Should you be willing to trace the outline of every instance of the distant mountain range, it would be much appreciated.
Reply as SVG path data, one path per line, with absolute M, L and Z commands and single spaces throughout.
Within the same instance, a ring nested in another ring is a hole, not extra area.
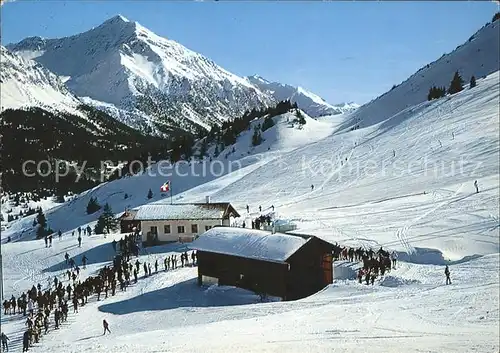
M 309 91 L 301 87 L 295 87 L 290 85 L 277 82 L 271 82 L 258 75 L 245 77 L 249 82 L 278 101 L 289 99 L 294 103 L 297 103 L 298 106 L 311 117 L 315 117 L 348 113 L 357 109 L 359 105 L 353 102 L 333 105 L 327 103 L 324 99 Z
M 241 116 L 246 110 L 273 105 L 280 100 L 289 99 L 295 102 L 310 116 L 316 116 L 342 113 L 357 108 L 355 104 L 331 105 L 312 93 L 298 87 L 266 81 L 255 76 L 243 78 L 229 72 L 205 57 L 188 49 L 176 42 L 159 36 L 137 23 L 118 15 L 83 33 L 59 39 L 27 38 L 18 43 L 7 45 L 8 52 L 2 47 L 2 55 L 8 57 L 11 62 L 24 65 L 24 74 L 12 69 L 15 65 L 1 65 L 7 72 L 1 76 L 6 88 L 2 89 L 2 107 L 7 108 L 17 108 L 23 106 L 46 106 L 67 111 L 82 101 L 106 112 L 120 121 L 147 134 L 162 135 L 177 127 L 192 133 L 209 129 L 211 125 Z M 22 75 L 24 80 L 18 81 L 15 75 Z

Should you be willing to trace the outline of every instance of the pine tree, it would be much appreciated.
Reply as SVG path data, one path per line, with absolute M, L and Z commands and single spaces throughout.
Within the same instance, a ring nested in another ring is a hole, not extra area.
M 45 228 L 47 224 L 46 218 L 41 208 L 38 209 L 38 215 L 37 213 L 36 220 L 37 224 L 38 224 L 43 228 Z
M 98 218 L 102 217 L 105 229 L 106 229 L 107 233 L 110 233 L 111 230 L 115 230 L 117 228 L 118 224 L 118 220 L 116 219 L 115 218 L 111 208 L 109 204 L 107 203 L 106 203 L 103 210 L 103 214 Z
M 301 112 L 301 111 L 297 109 L 296 112 L 297 122 L 301 125 L 307 124 L 306 123 L 306 122 L 305 118 Z
M 472 88 L 476 87 L 476 80 L 474 75 L 473 75 L 470 80 L 470 88 Z
M 101 207 L 97 201 L 98 200 L 94 197 L 91 197 L 88 203 L 87 208 L 86 210 L 87 214 L 92 214 L 98 211 Z
M 103 234 L 105 229 L 105 223 L 103 215 L 99 216 L 99 217 L 95 226 L 94 229 L 95 234 Z
M 257 125 L 254 129 L 254 133 L 252 137 L 252 145 L 255 146 L 259 145 L 262 143 L 262 139 L 260 131 L 260 127 L 258 126 Z
M 44 237 L 48 234 L 48 230 L 46 230 L 47 223 L 46 218 L 41 208 L 38 208 L 38 213 L 36 217 L 36 222 L 38 223 L 38 227 L 36 231 L 36 239 L 40 239 Z
M 58 203 L 63 203 L 65 202 L 64 195 L 61 193 L 57 193 L 55 197 L 55 202 Z
M 200 149 L 199 151 L 199 155 L 200 159 L 203 159 L 205 157 L 207 150 L 207 139 L 203 139 L 201 143 Z
M 450 94 L 454 94 L 459 92 L 463 90 L 463 80 L 458 71 L 456 71 L 448 89 L 448 93 Z
M 263 132 L 274 126 L 275 124 L 271 116 L 267 116 L 264 120 L 264 121 L 262 125 L 262 132 Z
M 151 189 L 149 189 L 147 196 L 148 200 L 149 199 L 153 198 L 153 193 Z

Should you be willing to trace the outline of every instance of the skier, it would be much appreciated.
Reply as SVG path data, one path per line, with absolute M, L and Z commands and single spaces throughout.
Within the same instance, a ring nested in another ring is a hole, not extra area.
M 26 330 L 23 335 L 23 352 L 27 352 L 29 348 L 30 334 L 29 330 Z
M 116 247 L 117 243 L 116 240 L 113 240 L 112 245 L 114 251 L 116 254 Z
M 274 213 L 274 205 L 271 205 L 271 208 Z
M 52 245 L 52 242 L 53 238 L 52 233 L 51 236 L 50 234 L 48 238 L 49 242 L 49 247 L 53 246 Z
M 66 264 L 68 264 L 69 258 L 69 254 L 67 253 L 66 252 L 65 257 Z
M 262 206 L 259 206 L 259 212 L 262 212 Z
M 81 230 L 82 231 L 81 227 L 79 226 L 77 230 L 80 237 L 81 234 Z
M 358 270 L 357 279 L 358 277 L 358 281 L 361 285 L 362 283 L 362 281 L 364 273 L 363 268 L 361 268 Z
M 476 189 L 476 193 L 479 193 L 478 183 L 477 180 L 475 180 L 474 185 Z
M 311 191 L 315 190 L 314 189 L 314 185 L 311 185 Z
M 249 205 L 246 206 L 247 212 L 248 214 L 249 212 Z
M 30 298 L 29 297 L 27 304 L 27 308 L 30 315 L 30 316 L 33 315 L 34 308 L 34 304 L 32 299 Z
M 105 319 L 103 319 L 103 326 L 104 330 L 103 335 L 107 334 L 106 333 L 106 331 L 110 333 L 112 332 L 109 329 L 109 325 Z
M 73 229 L 72 234 L 73 237 L 75 233 L 75 232 Z
M 450 277 L 450 273 L 448 265 L 446 265 L 445 271 L 446 281 L 446 285 L 450 284 L 452 283 Z
M 78 239 L 76 240 L 78 240 L 78 244 L 80 244 L 77 246 L 81 247 L 81 245 L 82 239 L 80 235 L 79 235 Z
M 48 238 L 47 234 L 44 238 L 45 243 L 45 247 L 48 247 Z
M 58 236 L 60 240 L 62 237 L 62 233 L 60 229 L 58 232 Z
M 8 345 L 7 341 L 10 339 L 5 335 L 6 334 L 2 332 L 0 336 L 0 337 L 2 344 L 2 350 L 6 352 L 8 352 Z
M 82 257 L 82 264 L 84 269 L 86 268 L 86 264 L 88 259 L 85 255 Z
M 390 256 L 391 257 L 393 269 L 397 268 L 396 267 L 396 264 L 398 256 L 398 254 L 394 251 L 393 251 Z

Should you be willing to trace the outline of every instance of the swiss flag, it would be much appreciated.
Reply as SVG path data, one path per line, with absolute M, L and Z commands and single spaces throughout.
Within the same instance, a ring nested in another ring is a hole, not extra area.
M 166 192 L 170 190 L 170 183 L 171 182 L 167 181 L 160 187 L 160 191 L 162 192 Z

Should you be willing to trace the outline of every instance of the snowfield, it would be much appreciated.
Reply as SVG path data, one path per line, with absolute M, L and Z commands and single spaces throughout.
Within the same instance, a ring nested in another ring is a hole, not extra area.
M 274 213 L 280 224 L 295 224 L 297 233 L 313 235 L 343 245 L 396 251 L 399 255 L 397 268 L 376 280 L 374 286 L 357 283 L 355 276 L 360 264 L 340 261 L 334 263 L 334 283 L 308 298 L 287 302 L 272 300 L 262 303 L 256 294 L 231 287 L 197 287 L 195 266 L 163 272 L 163 258 L 186 251 L 189 244 L 175 244 L 141 249 L 139 261 L 153 264 L 158 258 L 161 270 L 103 301 L 93 297 L 64 323 L 61 328 L 44 336 L 30 351 L 55 353 L 188 352 L 357 352 L 368 349 L 372 353 L 471 352 L 494 353 L 500 350 L 500 282 L 498 274 L 500 263 L 499 174 L 500 78 L 498 54 L 491 40 L 498 37 L 498 21 L 483 28 L 463 47 L 431 64 L 423 81 L 418 73 L 400 86 L 351 113 L 316 120 L 305 114 L 306 124 L 299 127 L 292 112 L 273 118 L 275 125 L 262 133 L 263 144 L 251 147 L 254 122 L 235 144 L 213 157 L 214 147 L 208 150 L 213 159 L 176 164 L 173 176 L 160 175 L 165 163 L 154 164 L 146 173 L 105 183 L 45 212 L 51 228 L 65 232 L 60 240 L 55 236 L 52 248 L 45 248 L 43 240 L 34 240 L 33 215 L 11 223 L 2 236 L 2 248 L 5 298 L 15 295 L 39 282 L 43 287 L 66 270 L 64 258 L 66 251 L 79 264 L 84 254 L 90 262 L 80 275 L 82 279 L 110 263 L 114 254 L 110 241 L 121 238 L 121 234 L 83 236 L 82 248 L 71 234 L 78 226 L 94 225 L 98 214 L 85 215 L 85 209 L 90 197 L 96 197 L 101 204 L 108 202 L 117 214 L 126 208 L 152 203 L 170 203 L 170 195 L 160 195 L 159 186 L 170 179 L 174 202 L 204 202 L 207 195 L 214 202 L 231 202 L 242 216 L 236 223 L 241 224 L 262 214 Z M 458 64 L 465 73 L 477 75 L 477 86 L 433 101 L 424 101 L 429 86 L 450 79 Z M 2 329 L 11 339 L 11 351 L 18 351 L 24 326 L 23 316 L 1 316 Z M 444 265 L 450 266 L 452 285 L 445 285 Z M 109 321 L 111 335 L 102 336 L 102 319 Z M 470 60 L 479 47 L 481 60 Z M 154 194 L 151 200 L 145 198 L 150 187 Z M 8 235 L 16 241 L 3 243 Z M 217 170 L 206 170 L 217 163 Z M 447 67 L 443 60 L 454 62 Z
M 411 107 L 377 126 L 346 132 L 335 130 L 333 123 L 318 121 L 309 125 L 322 124 L 331 131 L 327 137 L 318 133 L 316 141 L 286 145 L 282 151 L 277 134 L 289 128 L 283 115 L 269 131 L 265 143 L 243 158 L 248 163 L 239 170 L 205 182 L 202 177 L 173 179 L 174 199 L 181 201 L 202 201 L 208 193 L 214 201 L 231 201 L 243 215 L 247 203 L 252 216 L 256 216 L 258 206 L 262 205 L 265 214 L 273 204 L 278 218 L 296 223 L 301 233 L 316 235 L 333 242 L 349 245 L 398 250 L 401 261 L 396 270 L 377 280 L 374 286 L 359 285 L 354 278 L 358 264 L 336 262 L 334 284 L 313 296 L 298 301 L 260 303 L 257 296 L 246 291 L 227 287 L 197 288 L 196 268 L 188 267 L 152 275 L 111 298 L 98 302 L 94 298 L 55 333 L 49 333 L 32 350 L 36 352 L 117 352 L 130 351 L 153 352 L 356 352 L 368 343 L 371 352 L 497 352 L 499 348 L 499 239 L 498 234 L 499 162 L 499 76 L 497 72 L 478 81 L 478 85 L 453 96 Z M 99 235 L 84 237 L 81 249 L 70 232 L 79 225 L 94 221 L 95 217 L 83 215 L 89 195 L 97 196 L 100 202 L 110 202 L 117 213 L 127 203 L 144 204 L 148 187 L 156 190 L 164 179 L 143 174 L 105 184 L 46 213 L 51 226 L 66 231 L 62 240 L 55 238 L 53 248 L 46 249 L 41 240 L 33 240 L 28 236 L 21 241 L 2 245 L 6 297 L 36 282 L 44 284 L 65 269 L 63 256 L 66 251 L 78 261 L 85 253 L 90 263 L 81 276 L 93 273 L 112 259 L 111 237 Z M 183 244 L 141 250 L 141 261 L 152 263 L 158 256 L 162 270 L 162 259 L 170 253 L 184 251 Z M 2 329 L 13 339 L 12 346 L 18 345 L 23 322 L 8 316 L 2 318 Z M 303 158 L 319 168 L 324 161 L 335 161 L 323 174 L 302 163 Z M 7 235 L 28 227 L 32 220 L 28 217 L 13 224 Z M 450 264 L 453 285 L 444 286 L 444 264 Z M 101 322 L 104 317 L 110 324 L 112 335 L 101 337 Z M 354 168 L 372 160 L 379 164 L 376 168 Z M 462 170 L 450 171 L 453 162 L 461 163 Z M 473 183 L 477 178 L 481 192 L 476 194 Z M 119 190 L 134 196 L 125 201 Z M 163 202 L 162 197 L 155 192 L 154 201 Z M 248 136 L 239 140 L 241 150 Z M 444 169 L 429 167 L 443 163 Z M 427 159 L 427 169 L 420 163 Z

